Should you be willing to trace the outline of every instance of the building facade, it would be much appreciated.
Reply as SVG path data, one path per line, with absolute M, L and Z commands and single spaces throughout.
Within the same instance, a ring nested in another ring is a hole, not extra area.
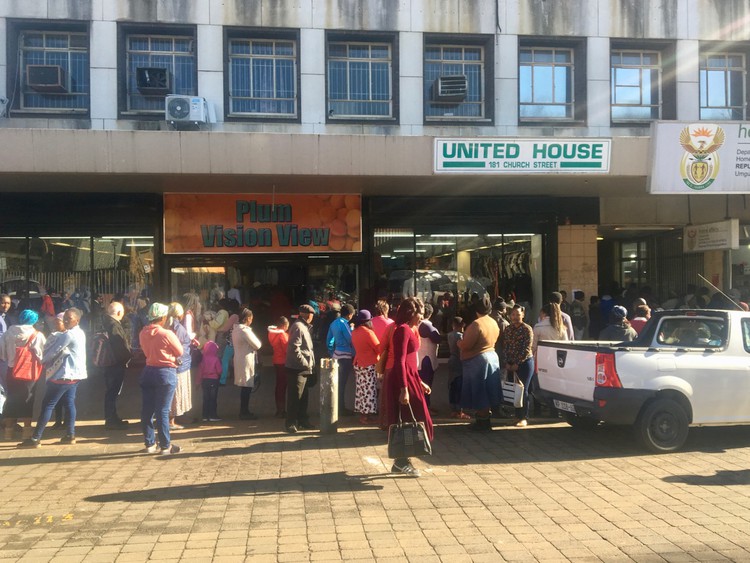
M 273 313 L 288 310 L 288 303 L 337 296 L 369 306 L 378 295 L 419 295 L 432 302 L 449 290 L 459 302 L 473 293 L 508 296 L 539 309 L 542 294 L 558 288 L 596 294 L 613 284 L 647 286 L 661 299 L 706 277 L 718 286 L 744 285 L 749 254 L 738 248 L 685 252 L 684 227 L 733 219 L 750 224 L 750 213 L 742 193 L 659 193 L 651 172 L 660 164 L 652 132 L 658 123 L 710 124 L 747 121 L 750 1 L 745 0 L 579 1 L 511 0 L 371 0 L 149 1 L 61 0 L 53 2 L 0 2 L 0 183 L 3 200 L 0 227 L 0 283 L 19 297 L 51 288 L 77 295 L 126 293 L 133 303 L 142 292 L 167 300 L 194 288 L 208 298 L 213 287 L 241 286 L 249 303 L 276 300 Z M 271 211 L 266 218 L 238 211 L 244 204 Z M 290 237 L 294 225 L 295 246 L 263 237 Z M 291 215 L 277 220 L 277 203 Z

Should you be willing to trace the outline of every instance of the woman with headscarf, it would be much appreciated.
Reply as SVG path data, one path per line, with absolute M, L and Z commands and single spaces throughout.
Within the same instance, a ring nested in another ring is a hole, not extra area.
M 170 430 L 178 430 L 184 428 L 174 420 L 188 412 L 192 409 L 191 353 L 190 345 L 191 341 L 187 328 L 182 324 L 185 317 L 184 309 L 180 303 L 172 302 L 169 306 L 169 318 L 167 326 L 173 331 L 182 345 L 183 353 L 180 358 L 176 369 L 177 383 L 170 411 Z
M 177 383 L 176 369 L 178 361 L 183 355 L 183 347 L 175 333 L 165 328 L 168 319 L 169 309 L 165 304 L 153 303 L 148 310 L 148 325 L 141 330 L 139 337 L 141 348 L 146 358 L 146 364 L 139 379 L 142 392 L 142 402 L 141 421 L 144 437 L 146 454 L 160 452 L 166 455 L 180 453 L 181 447 L 171 442 L 169 423 L 169 412 Z M 160 440 L 157 446 L 154 430 L 154 417 Z
M 22 311 L 19 317 L 19 324 L 9 327 L 0 339 L 0 358 L 7 363 L 6 387 L 7 395 L 3 416 L 5 427 L 4 436 L 6 440 L 13 440 L 17 421 L 23 424 L 23 439 L 31 438 L 33 430 L 31 426 L 37 381 L 41 374 L 43 354 L 46 338 L 34 325 L 40 320 L 38 314 L 32 310 L 28 309 Z
M 430 440 L 433 436 L 433 425 L 424 396 L 431 393 L 431 388 L 420 379 L 417 369 L 417 357 L 419 342 L 415 329 L 420 323 L 423 311 L 421 302 L 412 296 L 400 303 L 395 322 L 396 327 L 393 334 L 392 346 L 394 357 L 394 364 L 386 382 L 387 386 L 384 390 L 388 425 L 397 424 L 400 419 L 410 420 L 412 411 L 417 421 L 423 422 Z M 408 458 L 395 459 L 391 471 L 415 477 L 421 476 L 419 470 L 414 467 Z M 411 411 L 407 408 L 411 404 Z
M 261 346 L 261 342 L 250 327 L 253 321 L 253 312 L 245 307 L 239 314 L 239 323 L 235 325 L 231 332 L 231 336 L 234 353 L 234 383 L 241 388 L 240 419 L 251 420 L 258 418 L 249 411 L 249 402 L 251 394 L 256 385 L 257 353 Z
M 471 429 L 481 431 L 491 430 L 491 407 L 500 403 L 500 370 L 499 359 L 495 349 L 495 344 L 499 336 L 499 325 L 490 315 L 493 309 L 489 299 L 486 295 L 484 299 L 478 300 L 469 308 L 475 319 L 467 326 L 462 339 L 457 342 L 460 353 L 463 375 L 461 397 L 461 407 L 475 410 L 475 422 L 471 425 Z

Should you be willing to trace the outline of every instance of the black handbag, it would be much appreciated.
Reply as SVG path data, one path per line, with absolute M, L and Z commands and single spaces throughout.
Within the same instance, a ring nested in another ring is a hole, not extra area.
M 432 455 L 432 447 L 426 429 L 425 424 L 416 420 L 410 403 L 409 410 L 413 421 L 404 422 L 401 417 L 401 405 L 399 405 L 399 420 L 398 424 L 393 424 L 389 426 L 388 441 L 388 457 L 396 459 Z

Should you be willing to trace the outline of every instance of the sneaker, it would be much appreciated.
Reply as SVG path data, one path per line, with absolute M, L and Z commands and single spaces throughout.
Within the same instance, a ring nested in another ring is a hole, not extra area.
M 399 473 L 413 477 L 420 477 L 421 473 L 418 469 L 414 468 L 410 463 L 400 466 L 394 463 L 391 469 L 391 473 Z
M 209 422 L 210 419 L 208 418 L 204 418 L 203 417 L 202 422 Z
M 528 425 L 528 421 L 525 419 L 521 419 L 523 420 L 519 420 L 515 425 L 517 427 L 525 427 Z
M 181 452 L 181 447 L 175 444 L 171 444 L 169 448 L 162 449 L 161 451 L 161 455 L 172 455 L 177 454 Z
M 241 420 L 256 420 L 259 418 L 254 414 L 249 412 L 247 413 L 240 413 L 239 418 Z
M 290 434 L 296 434 L 298 431 L 298 429 L 296 425 L 291 425 L 286 427 L 286 432 Z
M 306 423 L 299 423 L 296 427 L 300 430 L 313 430 L 317 428 L 312 424 L 308 422 L 304 422 Z
M 144 450 L 145 453 L 152 454 L 156 453 L 160 450 L 159 449 L 156 443 L 146 446 Z
M 184 426 L 175 423 L 175 424 L 170 425 L 169 428 L 170 432 L 173 431 L 183 430 L 184 428 Z
M 76 440 L 75 435 L 71 435 L 69 434 L 62 437 L 59 443 L 62 444 L 75 444 Z
M 209 422 L 219 422 L 223 420 L 219 418 L 218 418 L 210 418 L 206 420 Z
M 41 445 L 40 441 L 33 438 L 28 438 L 19 443 L 17 447 L 20 448 L 39 448 Z

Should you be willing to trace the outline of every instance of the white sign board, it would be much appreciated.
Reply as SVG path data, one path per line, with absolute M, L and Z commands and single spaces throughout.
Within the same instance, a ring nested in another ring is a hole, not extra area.
M 684 227 L 683 234 L 683 251 L 687 253 L 690 252 L 701 252 L 711 250 L 739 249 L 739 219 L 731 219 L 724 221 L 699 225 L 692 225 Z
M 611 139 L 562 139 L 480 138 L 436 138 L 434 146 L 434 173 L 495 174 L 565 173 L 572 174 L 606 173 L 609 171 Z
M 750 193 L 750 123 L 723 122 L 713 123 L 706 122 L 690 123 L 660 122 L 653 125 L 652 165 L 649 185 L 650 193 L 667 194 L 702 194 Z

